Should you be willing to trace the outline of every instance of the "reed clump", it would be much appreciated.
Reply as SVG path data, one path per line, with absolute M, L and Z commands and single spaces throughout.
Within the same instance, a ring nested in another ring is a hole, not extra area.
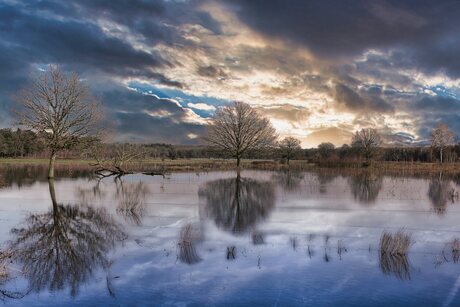
M 410 280 L 410 265 L 407 256 L 409 248 L 412 243 L 411 235 L 401 230 L 400 230 L 395 233 L 384 232 L 380 240 L 380 252 L 379 257 L 380 267 L 383 273 L 387 275 L 393 275 L 399 279 L 404 280 Z
M 400 230 L 393 234 L 388 232 L 384 232 L 381 238 L 380 243 L 380 254 L 388 254 L 393 256 L 398 255 L 406 255 L 412 242 L 411 235 L 407 233 L 402 230 Z
M 5 280 L 8 279 L 9 275 L 8 266 L 9 259 L 11 258 L 11 252 L 7 251 L 0 251 L 0 283 Z

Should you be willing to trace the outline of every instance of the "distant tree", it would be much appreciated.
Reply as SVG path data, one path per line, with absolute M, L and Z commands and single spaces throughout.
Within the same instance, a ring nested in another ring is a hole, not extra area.
M 450 130 L 446 124 L 439 124 L 437 127 L 432 130 L 431 137 L 431 146 L 436 149 L 439 150 L 440 155 L 440 159 L 441 165 L 443 162 L 443 153 L 445 148 L 450 145 L 453 145 L 454 141 L 454 133 Z
M 40 74 L 32 80 L 30 86 L 24 88 L 17 98 L 17 102 L 19 107 L 16 113 L 19 124 L 33 130 L 43 134 L 45 136 L 46 144 L 50 152 L 49 172 L 48 177 L 54 179 L 54 167 L 57 154 L 59 150 L 69 148 L 78 143 L 85 137 L 96 133 L 101 117 L 101 112 L 99 105 L 90 93 L 88 88 L 82 84 L 78 75 L 74 73 L 68 74 L 61 71 L 59 67 L 53 66 L 49 66 L 48 70 Z
M 352 151 L 351 147 L 347 144 L 343 144 L 339 149 L 338 147 L 338 154 L 341 159 L 343 159 L 351 155 Z
M 0 156 L 4 156 L 6 155 L 7 149 L 8 148 L 6 142 L 5 138 L 1 132 L 0 135 Z
M 173 146 L 170 146 L 168 150 L 168 151 L 167 155 L 169 159 L 174 160 L 177 158 L 178 154 L 176 150 Z
M 248 104 L 241 102 L 235 102 L 230 106 L 226 106 L 217 110 L 208 127 L 208 134 L 205 139 L 210 145 L 225 151 L 237 160 L 237 165 L 239 168 L 241 159 L 248 151 L 253 151 L 272 146 L 276 138 L 276 132 L 267 118 L 263 117 L 258 113 Z
M 318 145 L 318 150 L 320 157 L 320 158 L 325 159 L 329 158 L 334 152 L 335 148 L 334 144 L 333 144 L 329 142 L 324 142 Z
M 301 142 L 299 139 L 292 137 L 287 137 L 280 141 L 279 143 L 279 147 L 282 157 L 286 159 L 288 166 L 290 161 L 290 160 L 296 157 L 296 155 L 300 152 L 301 148 Z
M 377 130 L 371 128 L 367 128 L 356 132 L 352 139 L 352 147 L 359 149 L 364 156 L 367 163 L 370 161 L 377 151 L 381 143 L 381 137 Z

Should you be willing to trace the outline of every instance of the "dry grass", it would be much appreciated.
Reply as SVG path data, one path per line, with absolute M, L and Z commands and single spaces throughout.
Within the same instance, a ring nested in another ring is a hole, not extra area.
M 411 235 L 406 233 L 402 230 L 400 230 L 393 234 L 388 232 L 384 232 L 380 240 L 380 248 L 379 261 L 382 272 L 387 275 L 393 275 L 399 279 L 404 280 L 410 280 L 410 267 L 407 255 L 409 248 L 412 243 Z
M 9 276 L 8 266 L 8 262 L 9 262 L 11 257 L 11 253 L 7 251 L 0 251 L 0 282 L 3 281 L 7 280 Z
M 333 172 L 339 169 L 344 173 L 355 173 L 365 170 L 376 174 L 402 176 L 424 176 L 438 174 L 442 172 L 444 176 L 457 176 L 460 172 L 460 163 L 446 163 L 442 164 L 436 163 L 406 162 L 390 162 L 376 161 L 367 167 L 363 167 L 361 162 L 328 162 L 312 163 L 306 160 L 292 160 L 289 166 L 273 160 L 243 159 L 241 167 L 245 169 L 272 170 L 282 170 L 287 169 L 299 171 L 306 171 L 308 170 L 326 172 L 330 171 Z M 160 170 L 163 172 L 205 172 L 218 170 L 223 171 L 236 169 L 236 163 L 234 159 L 195 158 L 193 159 L 178 159 L 174 160 L 164 159 L 145 159 L 128 163 L 125 167 L 129 172 L 150 172 Z M 63 169 L 72 168 L 77 169 L 94 169 L 89 165 L 95 161 L 80 159 L 58 159 L 56 162 L 56 169 Z M 20 158 L 15 159 L 7 158 L 0 158 L 0 165 L 39 165 L 47 167 L 48 163 L 48 159 Z
M 386 254 L 394 256 L 397 255 L 406 255 L 410 246 L 412 242 L 411 235 L 406 233 L 402 230 L 398 230 L 394 235 L 388 232 L 384 232 L 380 240 L 380 254 Z

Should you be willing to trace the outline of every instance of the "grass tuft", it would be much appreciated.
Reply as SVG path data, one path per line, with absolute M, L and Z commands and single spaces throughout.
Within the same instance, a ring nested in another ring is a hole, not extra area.
M 380 243 L 380 254 L 388 254 L 393 256 L 396 255 L 406 255 L 410 246 L 412 242 L 411 235 L 406 233 L 402 230 L 398 230 L 394 235 L 388 232 L 384 232 L 381 238 Z

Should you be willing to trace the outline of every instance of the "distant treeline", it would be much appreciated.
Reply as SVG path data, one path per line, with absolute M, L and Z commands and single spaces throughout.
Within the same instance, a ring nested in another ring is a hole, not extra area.
M 39 135 L 32 131 L 28 130 L 24 130 L 18 129 L 15 131 L 11 129 L 0 129 L 0 157 L 15 157 L 34 156 L 41 153 L 45 152 L 45 144 L 43 140 Z
M 27 130 L 5 128 L 0 130 L 0 157 L 8 157 L 15 158 L 19 157 L 42 158 L 48 158 L 49 154 L 43 137 L 35 132 Z M 174 145 L 162 143 L 157 143 L 153 144 L 132 144 L 136 149 L 142 152 L 144 158 L 167 159 L 216 158 L 229 158 L 224 152 L 202 145 Z M 302 149 L 297 151 L 294 155 L 294 159 L 307 160 L 313 162 L 351 162 L 358 161 L 362 158 L 358 149 L 345 144 L 339 147 L 335 147 L 328 143 L 324 143 L 330 146 L 319 146 L 319 148 Z M 438 152 L 430 147 L 380 147 L 374 159 L 380 161 L 425 162 L 435 162 L 439 160 L 439 156 Z M 262 159 L 284 160 L 285 158 L 282 150 L 274 148 L 270 150 L 248 153 L 245 158 Z M 455 162 L 459 160 L 460 154 L 460 143 L 453 146 L 446 147 L 444 157 L 444 162 Z M 59 155 L 64 158 L 82 158 L 87 151 L 82 148 L 68 148 Z M 105 144 L 102 146 L 115 147 L 120 144 Z
M 379 161 L 410 162 L 435 162 L 439 161 L 439 152 L 431 147 L 427 146 L 421 147 L 416 147 L 402 146 L 400 147 L 380 147 L 377 151 L 374 160 Z M 359 149 L 345 144 L 340 147 L 335 148 L 325 151 L 320 148 L 303 149 L 303 158 L 315 162 L 347 162 L 360 161 L 362 158 Z M 444 150 L 444 162 L 455 162 L 459 160 L 460 154 L 460 143 L 452 146 L 447 146 Z

